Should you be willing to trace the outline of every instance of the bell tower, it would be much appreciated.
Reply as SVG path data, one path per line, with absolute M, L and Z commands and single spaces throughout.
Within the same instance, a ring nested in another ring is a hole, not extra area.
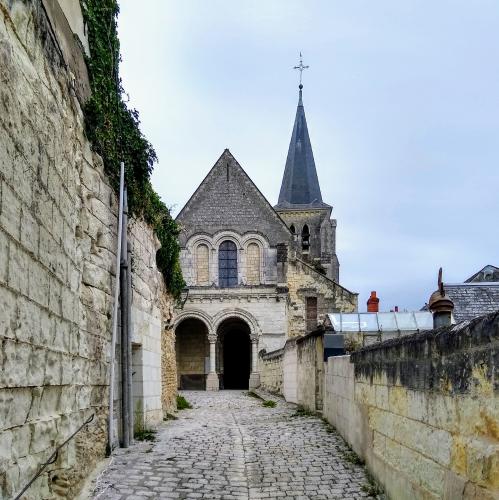
M 302 258 L 328 277 L 339 282 L 339 264 L 336 254 L 336 220 L 331 218 L 332 206 L 323 202 L 307 125 L 303 103 L 303 85 L 301 79 L 303 70 L 309 67 L 304 65 L 300 54 L 300 64 L 294 68 L 300 70 L 299 99 L 283 177 L 278 202 L 274 208 L 288 226 L 295 237 L 295 241 Z

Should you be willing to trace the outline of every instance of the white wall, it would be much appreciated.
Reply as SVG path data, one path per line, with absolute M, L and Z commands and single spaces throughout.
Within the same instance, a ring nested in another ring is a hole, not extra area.
M 298 396 L 297 392 L 298 388 L 297 377 L 298 373 L 297 362 L 297 349 L 295 343 L 288 342 L 285 348 L 283 358 L 283 395 L 286 400 L 293 403 L 298 403 Z

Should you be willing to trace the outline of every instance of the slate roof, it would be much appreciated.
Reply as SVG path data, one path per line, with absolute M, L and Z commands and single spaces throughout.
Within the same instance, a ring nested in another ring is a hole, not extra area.
M 473 283 L 451 284 L 445 284 L 445 291 L 454 303 L 454 310 L 453 314 L 456 322 L 467 321 L 492 312 L 499 311 L 499 282 L 471 282 Z
M 465 281 L 465 283 L 478 282 L 499 282 L 499 268 L 495 266 L 491 265 L 487 265 L 479 271 Z
M 293 130 L 288 152 L 285 169 L 279 196 L 278 203 L 275 208 L 277 209 L 290 208 L 326 208 L 330 206 L 324 203 L 323 204 L 318 178 L 308 130 L 302 98 L 302 91 L 300 87 L 299 94 L 299 98 Z

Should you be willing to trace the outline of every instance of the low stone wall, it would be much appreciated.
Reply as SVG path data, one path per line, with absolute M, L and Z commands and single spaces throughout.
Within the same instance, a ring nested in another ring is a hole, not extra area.
M 290 339 L 286 343 L 282 360 L 283 376 L 283 385 L 282 394 L 287 402 L 298 403 L 298 363 L 296 343 L 295 339 Z
M 283 395 L 287 401 L 299 404 L 311 411 L 321 411 L 323 395 L 323 332 L 315 332 L 299 339 L 288 339 L 284 347 L 278 350 L 267 353 L 264 351 L 260 352 L 259 366 L 261 387 L 265 390 Z
M 393 499 L 434 498 L 458 499 L 463 498 L 493 499 L 499 497 L 499 387 L 497 378 L 499 343 L 499 312 L 472 322 L 389 341 L 363 349 L 353 354 L 350 361 L 348 357 L 328 358 L 325 380 L 324 415 L 338 430 L 358 454 L 366 460 L 369 469 Z
M 297 340 L 297 400 L 300 405 L 313 412 L 322 410 L 324 366 L 323 353 L 323 332 L 316 332 L 308 335 Z
M 262 388 L 267 391 L 283 395 L 283 368 L 284 348 L 266 354 L 264 350 L 260 352 L 259 366 L 260 374 L 260 383 Z

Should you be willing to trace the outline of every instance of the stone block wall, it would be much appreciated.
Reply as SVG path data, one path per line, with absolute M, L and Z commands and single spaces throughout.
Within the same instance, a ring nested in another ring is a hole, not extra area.
M 109 361 L 115 268 L 117 209 L 116 198 L 106 178 L 100 158 L 93 153 L 85 136 L 78 88 L 89 87 L 74 81 L 65 59 L 65 47 L 74 47 L 72 35 L 64 45 L 59 37 L 66 32 L 51 28 L 45 1 L 0 0 L 0 391 L 0 498 L 12 498 L 60 444 L 90 416 L 95 413 L 94 421 L 62 450 L 57 461 L 33 485 L 24 498 L 74 498 L 81 483 L 98 459 L 104 456 L 107 427 Z M 154 258 L 157 246 L 150 229 L 138 222 L 131 230 L 133 267 L 133 312 L 134 340 L 142 351 L 141 362 L 144 402 L 156 421 L 161 419 L 161 382 L 160 363 L 162 318 L 169 317 L 171 310 Z
M 131 250 L 132 272 L 132 341 L 134 358 L 142 360 L 133 363 L 133 386 L 134 407 L 137 413 L 136 420 L 145 427 L 157 425 L 162 421 L 164 413 L 175 408 L 174 398 L 176 393 L 176 387 L 162 388 L 162 384 L 175 374 L 170 371 L 175 364 L 174 337 L 168 333 L 166 327 L 173 319 L 173 303 L 166 289 L 164 280 L 156 265 L 156 252 L 159 248 L 160 244 L 152 229 L 142 221 L 131 220 L 128 231 Z
M 372 440 L 369 433 L 364 432 L 364 424 L 362 407 L 356 403 L 354 386 L 355 382 L 354 367 L 350 360 L 350 356 L 339 356 L 335 357 L 329 357 L 325 366 L 324 387 L 323 416 L 334 425 L 337 430 L 345 439 L 359 456 L 365 456 L 366 450 Z
M 317 297 L 317 308 L 318 322 L 321 323 L 325 315 L 332 312 L 355 312 L 357 308 L 357 294 L 351 292 L 320 273 L 292 254 L 287 267 L 287 282 L 289 289 L 288 330 L 289 337 L 297 337 L 307 331 L 305 306 L 307 297 Z
M 263 389 L 272 393 L 283 395 L 283 366 L 284 348 L 276 351 L 272 351 L 271 353 L 265 353 L 265 351 L 260 352 L 259 366 L 260 370 L 260 384 Z
M 289 339 L 286 343 L 284 350 L 282 362 L 283 376 L 283 385 L 282 394 L 287 401 L 294 403 L 298 403 L 298 363 L 296 342 L 295 339 Z
M 322 410 L 323 390 L 323 367 L 324 363 L 323 358 L 323 334 L 320 332 L 316 332 L 296 340 L 297 349 L 297 397 L 298 403 L 313 412 Z
M 394 499 L 433 498 L 457 499 L 466 498 L 492 499 L 499 497 L 499 380 L 497 376 L 499 344 L 499 312 L 471 322 L 401 338 L 363 349 L 353 354 L 349 363 L 348 357 L 329 358 L 326 371 L 324 415 L 338 430 L 358 454 L 365 459 L 370 470 L 385 489 L 389 497 Z

